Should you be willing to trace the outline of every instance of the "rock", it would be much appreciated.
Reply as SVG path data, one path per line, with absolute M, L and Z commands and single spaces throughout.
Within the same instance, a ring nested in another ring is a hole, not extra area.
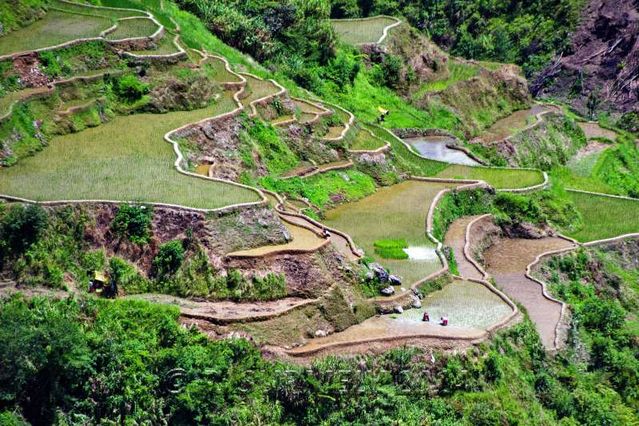
M 386 296 L 390 296 L 394 294 L 395 292 L 394 288 L 391 286 L 381 289 L 381 293 Z
M 388 282 L 389 278 L 389 275 L 385 268 L 378 263 L 370 263 L 369 267 L 374 273 L 377 278 L 383 283 Z
M 418 309 L 422 307 L 422 305 L 421 301 L 418 297 L 414 297 L 412 300 L 411 306 L 416 309 Z
M 316 338 L 317 337 L 326 337 L 328 333 L 326 331 L 322 330 L 316 330 L 314 334 Z
M 403 312 L 404 311 L 402 306 L 397 305 L 397 306 L 394 307 L 394 312 L 398 314 L 402 314 Z
M 401 285 L 401 278 L 395 275 L 389 275 L 388 279 L 390 284 L 396 286 Z

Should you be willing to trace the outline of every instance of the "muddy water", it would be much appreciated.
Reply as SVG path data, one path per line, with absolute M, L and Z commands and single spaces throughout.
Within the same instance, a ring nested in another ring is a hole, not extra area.
M 413 147 L 423 156 L 430 159 L 441 161 L 454 164 L 474 166 L 480 164 L 462 151 L 450 148 L 446 145 L 457 143 L 454 138 L 446 136 L 424 136 L 426 137 L 409 138 L 403 139 Z
M 464 248 L 466 240 L 466 229 L 469 223 L 478 216 L 468 216 L 455 220 L 450 226 L 446 234 L 444 244 L 452 249 L 457 263 L 460 275 L 465 278 L 481 279 L 482 275 L 472 263 L 466 259 L 464 252 Z
M 205 176 L 208 176 L 209 170 L 211 166 L 208 164 L 202 164 L 195 167 L 195 173 Z
M 343 331 L 323 338 L 313 339 L 298 350 L 302 352 L 337 343 L 350 342 L 354 343 L 363 341 L 415 335 L 431 335 L 443 337 L 479 337 L 486 328 L 508 316 L 512 311 L 504 301 L 481 284 L 467 281 L 456 281 L 446 286 L 443 290 L 435 292 L 423 299 L 423 308 L 406 310 L 403 314 L 376 316 Z M 443 327 L 436 322 L 442 316 L 447 316 L 449 320 L 449 326 Z M 422 321 L 423 311 L 428 311 L 432 321 L 427 323 Z
M 533 262 L 537 255 L 547 251 L 573 247 L 572 243 L 562 239 L 549 237 L 535 240 L 519 239 L 501 239 L 495 242 L 484 254 L 487 272 L 493 276 L 498 286 L 510 297 L 524 306 L 535 324 L 543 343 L 546 348 L 553 348 L 556 327 L 560 319 L 561 307 L 559 303 L 547 299 L 543 296 L 541 286 L 525 276 L 527 265 Z
M 515 112 L 509 116 L 497 121 L 478 138 L 484 143 L 489 143 L 487 144 L 498 142 L 524 128 L 527 126 L 536 122 L 535 115 L 548 110 L 552 109 L 552 107 L 541 105 L 534 105 L 532 108 Z

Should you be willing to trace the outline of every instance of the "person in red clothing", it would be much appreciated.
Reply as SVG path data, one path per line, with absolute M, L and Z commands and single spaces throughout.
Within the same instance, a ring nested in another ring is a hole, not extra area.
M 423 314 L 422 321 L 427 322 L 431 321 L 430 320 L 428 312 L 424 312 Z

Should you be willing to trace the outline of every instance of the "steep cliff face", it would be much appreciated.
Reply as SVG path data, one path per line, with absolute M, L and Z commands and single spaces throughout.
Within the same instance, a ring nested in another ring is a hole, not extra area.
M 591 0 L 583 13 L 581 23 L 573 35 L 569 50 L 564 52 L 548 67 L 538 75 L 531 87 L 533 94 L 558 98 L 569 103 L 582 113 L 592 115 L 603 110 L 620 113 L 639 110 L 639 0 Z

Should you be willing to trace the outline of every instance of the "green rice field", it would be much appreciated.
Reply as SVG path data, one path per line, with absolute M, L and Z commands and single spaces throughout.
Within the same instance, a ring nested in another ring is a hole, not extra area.
M 250 105 L 250 103 L 254 101 L 262 98 L 266 96 L 272 95 L 278 92 L 279 90 L 274 83 L 268 80 L 262 80 L 251 76 L 246 74 L 243 74 L 247 81 L 247 85 L 244 93 L 249 95 L 241 99 L 242 104 L 246 107 Z
M 118 117 L 107 123 L 81 132 L 54 138 L 44 150 L 34 156 L 25 158 L 12 167 L 0 169 L 0 193 L 40 201 L 80 199 L 98 199 L 177 204 L 189 207 L 213 209 L 236 203 L 259 201 L 258 195 L 250 190 L 224 183 L 209 181 L 183 175 L 176 171 L 173 164 L 176 158 L 172 146 L 163 139 L 165 133 L 180 126 L 231 110 L 235 107 L 228 92 L 217 103 L 205 109 L 158 114 L 142 114 Z
M 119 40 L 129 38 L 148 37 L 154 34 L 159 28 L 152 20 L 148 18 L 141 17 L 139 18 L 119 20 L 117 23 L 117 29 L 105 37 L 109 40 Z
M 369 18 L 350 20 L 331 20 L 331 24 L 341 41 L 348 44 L 376 43 L 383 34 L 383 29 L 387 26 L 394 24 L 396 21 L 386 17 Z
M 0 49 L 0 55 L 4 55 L 50 47 L 80 38 L 87 38 L 98 37 L 100 33 L 112 26 L 112 22 L 109 18 L 68 13 L 51 9 L 43 18 L 28 26 L 9 33 L 1 38 Z
M 450 165 L 444 170 L 436 175 L 436 177 L 445 178 L 480 180 L 484 180 L 496 189 L 510 189 L 523 188 L 543 183 L 543 176 L 542 172 L 535 170 L 511 169 L 504 169 L 484 167 L 472 167 L 461 165 Z
M 204 68 L 208 71 L 207 75 L 211 78 L 218 82 L 234 82 L 238 83 L 242 81 L 237 75 L 233 74 L 226 69 L 225 62 L 221 59 L 214 57 L 208 57 L 203 64 Z
M 448 184 L 414 181 L 406 181 L 399 184 L 378 189 L 375 193 L 356 202 L 344 204 L 326 212 L 324 222 L 329 226 L 348 233 L 367 254 L 386 267 L 393 273 L 402 277 L 406 287 L 440 268 L 441 264 L 434 251 L 435 246 L 426 235 L 426 218 L 429 207 L 433 199 L 440 190 L 455 186 Z M 413 259 L 386 259 L 376 254 L 375 243 L 381 240 L 394 240 L 396 239 L 405 240 L 409 248 L 419 249 L 426 254 L 421 260 Z
M 614 237 L 625 234 L 639 232 L 639 200 L 634 200 L 622 199 L 568 191 L 567 193 L 572 200 L 577 210 L 581 213 L 584 225 L 579 231 L 568 234 L 571 237 L 576 239 L 581 242 L 585 242 Z
M 373 135 L 368 131 L 364 129 L 358 131 L 351 144 L 350 149 L 355 150 L 374 150 L 385 146 L 384 141 L 378 138 Z

